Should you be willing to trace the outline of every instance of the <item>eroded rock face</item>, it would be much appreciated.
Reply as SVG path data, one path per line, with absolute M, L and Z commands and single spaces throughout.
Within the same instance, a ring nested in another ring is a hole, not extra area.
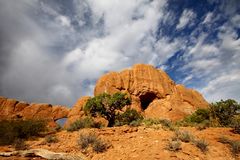
M 63 106 L 55 105 L 57 106 L 52 106 L 51 104 L 37 103 L 29 104 L 25 102 L 20 102 L 14 99 L 9 99 L 4 97 L 0 97 L 0 120 L 7 119 L 39 119 L 48 120 L 50 125 L 53 126 L 57 123 L 54 122 L 62 118 L 67 118 L 68 112 L 69 114 L 69 110 L 67 107 Z
M 124 70 L 120 72 L 111 72 L 104 75 L 98 80 L 94 92 L 95 96 L 105 92 L 112 94 L 116 92 L 121 92 L 126 93 L 132 97 L 132 103 L 131 107 L 140 111 L 147 117 L 156 118 L 165 118 L 169 119 L 176 120 L 183 118 L 183 117 L 192 113 L 198 108 L 204 108 L 208 107 L 207 101 L 203 98 L 201 94 L 194 90 L 185 88 L 183 85 L 177 85 L 163 70 L 157 69 L 150 65 L 142 64 L 137 64 L 130 69 Z
M 85 104 L 90 97 L 88 96 L 83 96 L 85 97 L 81 97 L 74 105 L 70 111 L 68 115 L 68 118 L 65 124 L 64 125 L 65 128 L 69 127 L 70 125 L 71 124 L 82 117 L 84 115 L 83 108 Z

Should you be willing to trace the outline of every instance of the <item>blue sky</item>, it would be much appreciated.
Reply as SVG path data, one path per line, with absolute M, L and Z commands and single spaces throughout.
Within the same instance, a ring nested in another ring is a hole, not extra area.
M 72 105 L 80 96 L 92 95 L 95 83 L 100 76 L 109 71 L 119 71 L 136 63 L 142 63 L 151 64 L 166 71 L 176 83 L 181 83 L 202 93 L 209 102 L 230 98 L 240 101 L 240 2 L 236 0 L 130 0 L 33 0 L 1 0 L 0 5 L 0 82 L 0 95 L 32 102 L 44 102 L 56 104 Z

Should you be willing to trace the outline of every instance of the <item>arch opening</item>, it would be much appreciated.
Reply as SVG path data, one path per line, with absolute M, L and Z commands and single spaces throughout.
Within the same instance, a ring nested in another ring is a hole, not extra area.
M 142 95 L 140 95 L 139 99 L 140 97 L 141 107 L 143 111 L 146 110 L 149 105 L 156 97 L 156 95 L 155 94 L 151 92 L 148 92 Z

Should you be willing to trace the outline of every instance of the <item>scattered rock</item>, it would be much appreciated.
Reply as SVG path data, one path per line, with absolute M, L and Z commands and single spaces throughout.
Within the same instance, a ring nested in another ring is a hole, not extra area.
M 5 157 L 17 156 L 26 157 L 41 157 L 50 160 L 82 160 L 86 160 L 86 157 L 84 155 L 80 154 L 73 154 L 61 153 L 57 153 L 44 149 L 31 149 L 29 150 L 16 151 L 10 152 L 0 152 L 0 156 Z

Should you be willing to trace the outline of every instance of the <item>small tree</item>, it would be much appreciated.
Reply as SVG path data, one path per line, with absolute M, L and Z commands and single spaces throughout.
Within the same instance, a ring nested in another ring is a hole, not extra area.
M 116 118 L 117 112 L 118 111 L 122 110 L 123 107 L 127 105 L 131 104 L 131 100 L 127 95 L 120 92 L 118 92 L 112 95 L 105 93 L 99 95 L 89 99 L 84 107 L 84 110 L 85 114 L 95 117 L 95 116 L 99 115 L 107 119 L 109 123 L 108 124 L 109 127 L 112 127 L 114 124 Z
M 214 119 L 218 119 L 220 124 L 223 126 L 227 126 L 231 124 L 233 117 L 239 113 L 236 113 L 240 110 L 240 106 L 235 100 L 229 99 L 224 101 L 222 100 L 218 102 L 214 103 L 213 102 L 210 106 L 210 116 Z

